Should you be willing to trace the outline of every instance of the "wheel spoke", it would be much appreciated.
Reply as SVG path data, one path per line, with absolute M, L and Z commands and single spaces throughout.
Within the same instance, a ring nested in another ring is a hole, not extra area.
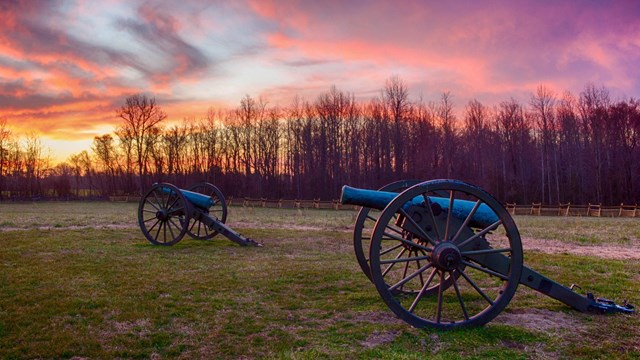
M 435 220 L 435 215 L 434 217 L 432 206 L 431 208 L 431 203 L 428 196 L 427 195 L 423 193 L 422 195 L 425 201 L 425 205 L 428 210 L 430 216 L 429 216 L 432 223 L 432 226 L 436 235 L 438 242 L 442 239 L 439 234 L 439 230 L 437 224 Z
M 460 292 L 457 282 L 457 280 L 454 275 L 455 270 L 450 272 L 450 279 L 452 279 L 453 285 L 463 313 L 465 320 L 469 320 L 469 317 Z
M 168 224 L 169 230 L 171 234 L 172 239 L 176 239 L 175 235 L 171 226 L 172 223 L 176 228 L 176 229 L 180 228 L 174 223 L 175 222 L 171 219 L 170 218 Z
M 161 222 L 160 221 L 159 219 L 155 219 L 158 220 L 149 228 L 148 228 L 147 232 L 150 233 L 157 224 Z
M 164 222 L 160 222 L 160 226 L 159 226 L 155 236 L 154 238 L 157 243 L 158 239 L 158 238 L 161 230 L 163 226 Z
M 405 277 L 400 281 L 387 289 L 390 291 L 392 291 L 399 287 L 403 285 L 414 278 L 419 275 L 422 276 L 422 273 L 434 265 L 430 264 L 432 263 L 428 263 L 428 264 L 420 268 L 419 269 L 408 276 Z
M 447 241 L 450 239 L 448 239 L 450 224 L 453 210 L 454 200 L 454 191 L 450 189 L 449 203 L 449 207 L 447 212 L 447 216 L 445 228 L 445 233 L 443 241 Z
M 420 276 L 421 285 L 424 285 L 424 280 L 422 272 L 421 271 Z M 416 260 L 417 266 L 419 268 L 421 268 L 420 261 L 418 260 Z M 424 255 L 422 256 L 427 256 L 427 254 L 422 250 L 419 251 Z
M 497 272 L 477 265 L 467 261 L 463 260 L 461 262 L 465 265 L 475 269 L 497 277 L 503 280 L 508 281 L 509 277 L 503 274 Z
M 510 252 L 513 250 L 510 248 L 501 248 L 499 249 L 492 249 L 476 250 L 461 252 L 462 257 L 463 256 L 468 256 L 484 254 L 489 254 L 506 252 Z
M 380 264 L 398 263 L 402 262 L 406 262 L 408 263 L 414 261 L 425 260 L 429 260 L 431 256 L 425 256 L 408 257 L 404 258 L 398 258 L 386 260 L 380 260 Z
M 406 278 L 407 276 L 408 271 L 409 267 L 409 262 L 406 262 L 403 271 L 402 278 Z M 410 258 L 413 251 L 411 250 L 409 250 L 408 258 L 409 256 Z
M 162 210 L 160 209 L 164 208 L 164 202 L 159 199 L 157 195 L 157 190 L 154 190 L 153 193 L 153 195 L 156 201 L 159 206 L 159 208 L 155 206 L 154 207 L 158 210 Z M 162 193 L 160 197 L 161 198 L 163 199 Z M 151 203 L 150 201 L 149 203 Z
M 479 207 L 481 203 L 481 200 L 478 200 L 468 215 L 465 219 L 463 223 L 460 227 L 457 232 L 451 240 L 451 242 L 455 242 L 462 232 L 467 226 L 472 218 Z
M 391 269 L 395 264 L 396 263 L 392 263 L 383 271 L 382 276 L 384 277 Z M 408 249 L 404 248 L 403 249 L 400 253 L 399 252 L 395 259 L 397 259 L 401 257 L 406 251 Z
M 403 243 L 399 244 L 398 244 L 386 250 L 380 252 L 380 256 L 385 255 L 390 252 L 397 249 L 398 248 L 404 245 L 401 244 Z
M 465 272 L 458 269 L 458 271 L 465 280 L 483 297 L 490 305 L 494 304 L 493 300 L 488 297 L 479 287 Z
M 183 209 L 185 207 L 181 207 L 177 209 L 174 209 L 174 207 L 180 200 L 181 199 L 177 197 L 172 201 L 171 206 L 168 206 L 167 209 L 170 212 L 175 212 L 175 211 Z
M 391 239 L 382 239 L 385 240 L 395 240 L 412 246 L 413 247 L 424 250 L 430 252 L 433 250 L 429 248 L 419 244 L 394 235 L 389 234 L 385 232 L 384 235 L 388 236 Z
M 482 236 L 483 236 L 489 232 L 496 229 L 498 226 L 502 224 L 502 220 L 498 219 L 500 220 L 498 220 L 481 231 L 475 234 L 458 245 L 457 244 L 458 248 L 462 248 L 469 243 L 474 240 Z
M 377 218 L 371 217 L 373 216 L 367 214 L 366 219 L 368 219 L 375 223 L 377 220 Z
M 163 230 L 164 236 L 164 240 L 163 242 L 167 243 L 167 230 L 168 222 L 163 222 L 164 232 Z
M 159 208 L 154 204 L 150 201 L 145 201 L 145 205 L 147 204 L 152 206 L 152 207 L 156 209 L 156 211 L 160 211 L 160 208 Z M 155 212 L 155 211 L 143 209 L 146 211 L 151 212 Z M 154 194 L 155 196 L 155 193 Z M 156 199 L 157 201 L 157 198 Z
M 160 231 L 162 231 L 162 227 L 164 224 L 165 223 L 161 221 L 160 224 L 160 226 L 158 226 L 158 231 L 156 231 L 156 235 L 154 239 L 157 243 L 158 240 L 158 236 L 160 236 Z
M 422 298 L 433 279 L 437 270 L 438 269 L 434 268 L 433 269 L 428 278 L 426 283 L 425 283 L 408 309 L 407 309 L 409 313 L 413 313 L 415 309 L 421 298 Z
M 189 227 L 188 231 L 191 232 L 193 231 L 193 229 L 198 221 L 196 220 L 194 220 Z
M 419 231 L 419 236 L 423 239 L 425 239 L 434 246 L 436 243 L 416 222 L 411 216 L 409 216 L 403 208 L 399 208 L 399 212 L 412 224 L 415 229 Z
M 401 229 L 398 229 L 388 224 L 387 224 L 385 228 L 390 230 L 402 236 L 402 234 L 403 234 Z
M 437 313 L 437 318 L 436 322 L 439 323 L 441 322 L 442 305 L 444 289 L 444 271 L 439 271 L 440 281 L 438 290 Z

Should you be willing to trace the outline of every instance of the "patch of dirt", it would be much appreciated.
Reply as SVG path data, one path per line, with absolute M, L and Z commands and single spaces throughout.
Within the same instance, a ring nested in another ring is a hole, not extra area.
M 539 251 L 545 253 L 555 254 L 564 253 L 582 256 L 590 256 L 611 259 L 640 260 L 640 251 L 638 251 L 638 247 L 613 244 L 583 245 L 572 243 L 568 243 L 554 240 L 531 238 L 522 238 L 523 246 L 524 251 L 531 250 Z
M 526 329 L 551 335 L 569 332 L 581 327 L 580 321 L 573 317 L 562 312 L 540 309 L 531 308 L 516 310 L 512 312 L 501 312 L 491 323 L 521 327 Z
M 405 324 L 405 322 L 401 320 L 389 311 L 384 312 L 359 312 L 353 315 L 353 317 L 348 318 L 349 321 L 362 322 L 368 322 L 378 324 Z
M 372 348 L 381 345 L 392 342 L 400 335 L 400 331 L 396 330 L 383 332 L 374 331 L 365 341 L 361 341 L 360 344 L 364 347 L 368 348 Z
M 132 334 L 131 333 L 142 336 L 149 334 L 149 330 L 151 327 L 151 321 L 148 319 L 139 319 L 133 322 L 129 321 L 121 322 L 114 321 L 112 324 L 116 334 L 121 334 Z
M 290 224 L 284 225 L 280 224 L 268 223 L 259 223 L 243 221 L 229 222 L 228 225 L 234 228 L 245 228 L 268 229 L 283 229 L 290 230 L 311 231 L 315 231 L 330 230 L 325 228 L 317 226 L 300 225 Z
M 24 227 L 0 227 L 0 232 L 20 231 L 37 230 L 41 231 L 72 230 L 100 229 L 130 229 L 139 228 L 139 225 L 117 224 L 100 224 L 98 225 L 89 225 L 77 226 L 79 225 L 61 226 L 58 227 L 54 226 Z

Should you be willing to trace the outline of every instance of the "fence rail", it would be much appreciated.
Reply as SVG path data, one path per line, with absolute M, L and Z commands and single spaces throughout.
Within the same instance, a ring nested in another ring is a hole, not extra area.
M 305 208 L 324 209 L 347 210 L 354 210 L 359 208 L 358 206 L 341 204 L 339 200 L 324 201 L 319 199 L 308 200 L 294 199 L 277 199 L 279 200 L 262 198 L 246 198 L 240 199 L 228 198 L 227 202 L 229 206 L 236 205 L 240 205 L 246 207 L 278 208 Z
M 510 203 L 506 203 L 507 210 L 513 215 L 555 216 L 579 216 L 602 217 L 640 217 L 640 207 L 636 204 L 630 205 L 621 203 L 619 206 L 604 206 L 600 204 L 574 205 L 570 203 L 553 205 L 537 203 L 533 203 L 529 205 Z
M 553 205 L 537 203 L 525 204 L 507 203 L 506 207 L 510 214 L 515 215 L 552 216 L 564 216 L 617 217 L 640 218 L 640 207 L 636 204 L 631 205 L 622 203 L 618 206 L 604 206 L 600 204 L 596 204 L 578 205 L 569 203 Z M 328 201 L 317 199 L 308 200 L 300 199 L 277 199 L 255 198 L 235 198 L 231 197 L 226 200 L 229 206 L 257 207 L 264 208 L 303 209 L 324 209 L 347 210 L 358 210 L 358 206 L 341 204 L 339 200 L 332 200 Z M 110 201 L 133 202 L 139 202 L 140 196 L 111 196 Z

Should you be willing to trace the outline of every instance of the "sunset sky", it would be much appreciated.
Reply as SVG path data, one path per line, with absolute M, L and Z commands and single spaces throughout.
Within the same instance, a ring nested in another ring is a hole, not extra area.
M 408 85 L 412 100 L 437 101 L 442 93 L 450 90 L 459 114 L 468 101 L 475 98 L 490 106 L 512 97 L 525 103 L 537 86 L 543 84 L 559 93 L 567 89 L 577 95 L 589 83 L 608 88 L 613 98 L 640 97 L 640 1 L 402 1 L 309 1 L 271 0 L 205 1 L 199 0 L 127 1 L 39 1 L 1 0 L 0 5 L 0 113 L 15 134 L 37 134 L 59 160 L 89 147 L 94 136 L 112 132 L 119 122 L 114 113 L 127 96 L 142 92 L 156 98 L 171 120 L 203 116 L 209 107 L 236 107 L 245 94 L 266 99 L 270 105 L 288 106 L 295 95 L 310 101 L 333 85 L 365 101 L 379 95 L 386 79 L 396 74 Z

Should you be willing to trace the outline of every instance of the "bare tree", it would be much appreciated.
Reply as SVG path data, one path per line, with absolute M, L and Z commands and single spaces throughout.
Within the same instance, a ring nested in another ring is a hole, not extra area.
M 456 142 L 457 136 L 455 122 L 456 120 L 453 107 L 452 96 L 449 91 L 442 94 L 440 104 L 439 102 L 437 113 L 440 121 L 440 125 L 442 132 L 442 137 L 443 164 L 445 167 L 445 175 L 447 178 L 451 178 L 455 161 L 455 149 L 457 145 Z
M 42 194 L 40 186 L 40 179 L 46 169 L 45 164 L 48 160 L 44 158 L 44 150 L 40 138 L 34 134 L 28 134 L 24 141 L 24 156 L 25 172 L 26 182 L 25 180 L 26 191 L 29 196 L 37 196 Z
M 130 136 L 132 148 L 135 156 L 139 179 L 139 191 L 141 195 L 143 193 L 145 181 L 145 177 L 147 170 L 147 163 L 149 156 L 150 140 L 154 134 L 154 130 L 161 122 L 167 118 L 166 114 L 157 104 L 155 98 L 149 98 L 145 95 L 141 94 L 137 94 L 129 97 L 125 100 L 125 104 L 116 111 L 116 116 L 123 120 L 123 124 L 119 130 L 120 133 Z
M 477 100 L 472 100 L 466 106 L 464 118 L 464 128 L 462 132 L 462 142 L 466 147 L 465 166 L 471 177 L 475 178 L 475 182 L 479 185 L 487 187 L 491 184 L 488 180 L 488 171 L 490 163 L 496 160 L 487 157 L 491 155 L 490 143 L 491 133 L 489 125 L 489 109 Z
M 95 137 L 92 146 L 92 150 L 96 156 L 98 162 L 101 166 L 102 170 L 106 175 L 107 186 L 103 195 L 112 195 L 115 190 L 115 178 L 118 166 L 117 154 L 113 138 L 109 133 L 104 135 Z
M 9 160 L 9 148 L 11 137 L 11 132 L 8 128 L 6 119 L 2 118 L 4 119 L 0 119 L 0 201 L 3 197 L 3 192 L 5 188 L 5 174 Z
M 552 201 L 552 174 L 555 181 L 553 183 L 556 196 L 553 198 L 556 202 L 560 203 L 559 192 L 559 183 L 557 171 L 557 166 L 552 166 L 552 154 L 555 156 L 556 133 L 555 118 L 554 114 L 556 98 L 552 91 L 546 87 L 541 85 L 537 89 L 535 94 L 531 96 L 530 105 L 532 109 L 531 114 L 535 120 L 542 145 L 542 149 L 540 158 L 541 162 L 541 201 L 551 203 Z M 557 159 L 553 158 L 555 164 Z
M 404 147 L 407 130 L 405 124 L 408 111 L 410 106 L 408 98 L 408 90 L 406 84 L 397 76 L 392 76 L 385 84 L 383 99 L 385 105 L 389 116 L 392 123 L 393 135 L 394 158 L 395 176 L 399 178 L 403 177 L 404 173 L 404 155 L 405 151 Z

